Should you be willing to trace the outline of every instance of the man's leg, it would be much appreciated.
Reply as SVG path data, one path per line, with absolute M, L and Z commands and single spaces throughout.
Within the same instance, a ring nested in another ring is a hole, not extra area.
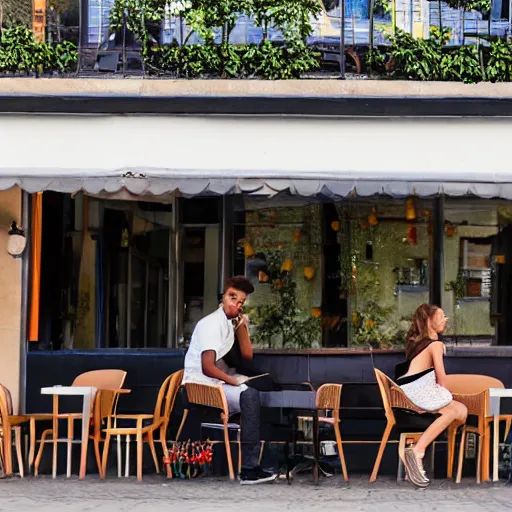
M 252 469 L 257 468 L 260 449 L 260 399 L 258 391 L 245 385 L 235 386 L 224 384 L 223 388 L 227 401 L 230 416 L 241 412 L 241 432 L 242 454 L 242 465 L 243 469 Z
M 252 388 L 248 388 L 240 394 L 241 424 L 242 461 L 242 469 L 253 469 L 258 467 L 258 461 L 260 450 L 260 409 L 261 409 L 259 392 Z

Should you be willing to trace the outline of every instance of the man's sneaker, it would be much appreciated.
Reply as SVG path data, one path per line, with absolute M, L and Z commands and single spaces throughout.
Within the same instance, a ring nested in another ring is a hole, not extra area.
M 263 483 L 272 482 L 277 478 L 278 474 L 262 470 L 262 469 L 258 467 L 253 469 L 242 469 L 239 478 L 241 485 L 254 485 Z

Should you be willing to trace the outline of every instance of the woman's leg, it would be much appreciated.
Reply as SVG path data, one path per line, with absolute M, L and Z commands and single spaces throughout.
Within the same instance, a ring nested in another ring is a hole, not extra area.
M 455 421 L 459 423 L 464 423 L 468 414 L 466 406 L 461 403 L 453 400 L 451 403 L 438 411 L 441 416 L 434 421 L 425 431 L 419 439 L 413 448 L 413 452 L 417 458 L 423 458 L 426 449 L 451 423 Z

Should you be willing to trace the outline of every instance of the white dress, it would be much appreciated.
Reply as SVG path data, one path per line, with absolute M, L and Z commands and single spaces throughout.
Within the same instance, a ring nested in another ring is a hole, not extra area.
M 438 410 L 448 405 L 453 399 L 452 395 L 450 391 L 437 383 L 434 367 L 416 374 L 407 376 L 397 379 L 397 383 L 411 402 L 418 407 L 426 411 L 433 412 Z

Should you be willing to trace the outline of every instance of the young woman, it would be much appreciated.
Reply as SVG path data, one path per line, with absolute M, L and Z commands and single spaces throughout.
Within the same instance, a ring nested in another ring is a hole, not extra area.
M 467 417 L 467 407 L 461 403 L 454 401 L 451 394 L 446 387 L 446 373 L 443 359 L 446 351 L 444 343 L 439 340 L 439 335 L 445 330 L 447 319 L 442 309 L 434 305 L 422 304 L 415 312 L 405 341 L 406 362 L 397 366 L 396 382 L 414 405 L 426 411 L 440 415 L 425 431 L 414 446 L 406 448 L 404 463 L 408 478 L 411 482 L 420 487 L 426 487 L 429 483 L 422 462 L 426 449 L 453 421 L 463 424 Z

